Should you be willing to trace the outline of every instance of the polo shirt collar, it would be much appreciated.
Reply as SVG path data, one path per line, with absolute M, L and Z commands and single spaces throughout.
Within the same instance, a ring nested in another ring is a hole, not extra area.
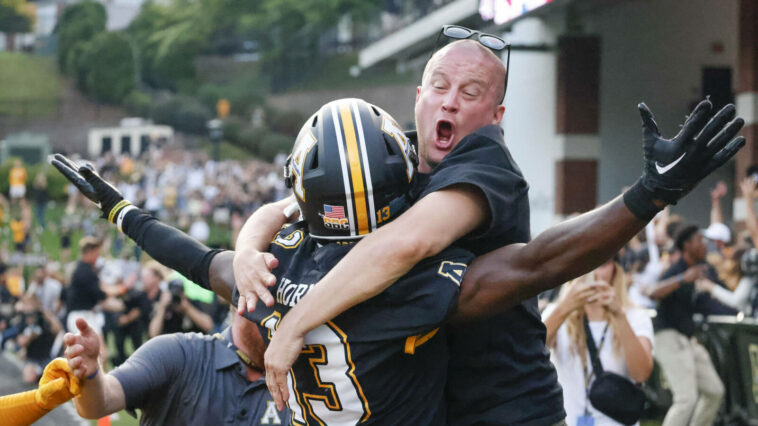
M 220 333 L 213 336 L 218 349 L 215 357 L 214 358 L 214 366 L 216 370 L 220 370 L 228 368 L 237 364 L 244 366 L 230 345 L 232 341 L 231 338 L 231 331 L 229 326 Z M 221 336 L 220 340 L 217 336 Z

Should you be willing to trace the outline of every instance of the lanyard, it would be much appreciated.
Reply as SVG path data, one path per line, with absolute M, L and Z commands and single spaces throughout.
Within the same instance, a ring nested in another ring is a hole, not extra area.
M 594 370 L 590 373 L 589 370 L 589 365 L 585 363 L 583 370 L 585 383 L 585 409 L 584 411 L 585 415 L 589 415 L 589 396 L 590 382 L 595 373 Z M 597 346 L 597 355 L 599 359 L 600 353 L 606 338 L 609 325 L 607 321 L 599 343 Z M 594 339 L 594 336 L 589 336 L 589 337 Z
M 231 339 L 227 340 L 221 334 L 217 333 L 213 335 L 216 339 L 223 341 L 229 349 L 233 350 L 241 361 L 248 367 L 257 370 L 261 369 L 245 354 L 234 345 Z

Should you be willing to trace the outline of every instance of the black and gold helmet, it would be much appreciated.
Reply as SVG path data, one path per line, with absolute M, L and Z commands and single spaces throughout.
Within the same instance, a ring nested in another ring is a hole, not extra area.
M 408 205 L 407 194 L 414 176 L 417 160 L 415 150 L 394 119 L 383 110 L 360 99 L 349 98 L 334 101 L 325 105 L 305 123 L 298 135 L 293 150 L 286 163 L 284 173 L 287 186 L 292 188 L 311 235 L 317 238 L 336 240 L 350 240 L 362 237 L 399 215 Z

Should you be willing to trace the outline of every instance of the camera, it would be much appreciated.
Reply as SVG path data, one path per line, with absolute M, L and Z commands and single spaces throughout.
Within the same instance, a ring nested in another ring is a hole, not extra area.
M 168 289 L 171 295 L 171 305 L 180 305 L 181 301 L 184 294 L 184 285 L 181 279 L 175 279 L 168 282 Z

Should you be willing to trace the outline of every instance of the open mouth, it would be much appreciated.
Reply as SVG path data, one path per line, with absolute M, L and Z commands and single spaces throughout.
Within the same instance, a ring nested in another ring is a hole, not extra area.
M 443 148 L 449 147 L 452 142 L 454 134 L 454 127 L 452 123 L 448 121 L 444 120 L 437 121 L 436 134 L 436 140 L 438 147 Z

